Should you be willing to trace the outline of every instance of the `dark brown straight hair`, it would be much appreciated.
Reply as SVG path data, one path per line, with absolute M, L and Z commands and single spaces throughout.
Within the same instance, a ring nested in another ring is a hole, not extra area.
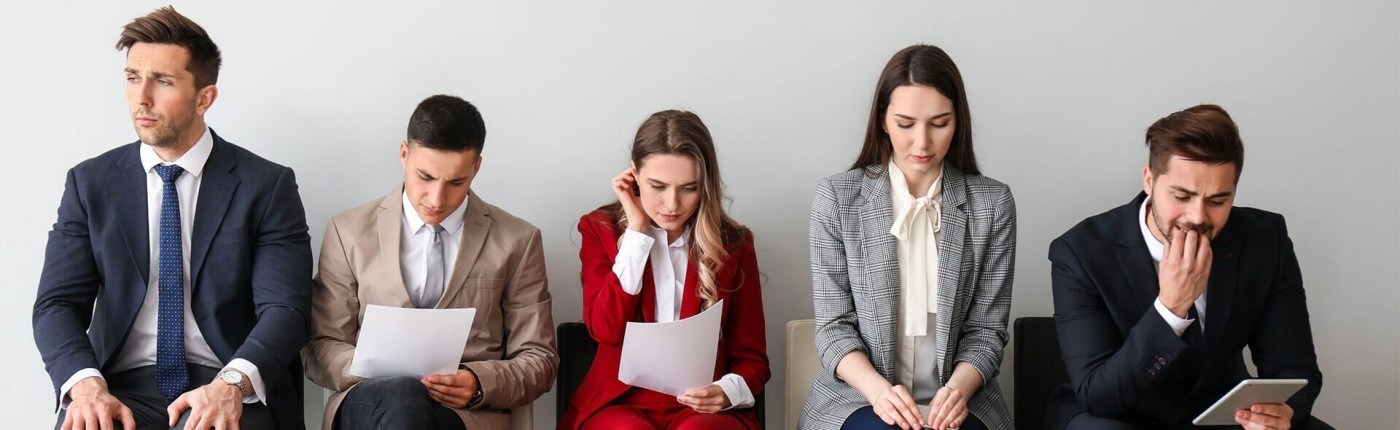
M 1167 172 L 1168 162 L 1173 155 L 1184 159 L 1212 164 L 1233 164 L 1236 168 L 1235 180 L 1238 181 L 1244 162 L 1244 148 L 1236 125 L 1225 109 L 1213 104 L 1201 104 L 1173 113 L 1154 122 L 1146 131 L 1145 142 L 1149 149 L 1149 165 L 1154 177 Z
M 915 45 L 903 49 L 894 55 L 886 65 L 878 80 L 868 122 L 867 131 L 861 151 L 851 169 L 879 167 L 868 172 L 875 173 L 883 171 L 884 165 L 888 163 L 893 151 L 889 137 L 883 127 L 884 118 L 888 109 L 891 95 L 896 88 L 908 85 L 921 85 L 933 87 L 953 102 L 956 127 L 949 151 L 944 159 L 966 174 L 981 174 L 976 162 L 972 141 L 972 120 L 963 81 L 953 60 L 940 48 L 930 45 Z

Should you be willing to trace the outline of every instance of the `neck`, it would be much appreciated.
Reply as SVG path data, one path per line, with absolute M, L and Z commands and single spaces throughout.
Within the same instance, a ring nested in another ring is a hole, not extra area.
M 205 131 L 206 127 L 201 117 L 192 122 L 191 127 L 182 133 L 175 145 L 168 147 L 152 147 L 157 154 L 164 162 L 171 162 L 177 160 L 181 157 L 199 141 Z
M 683 235 L 685 231 L 684 227 L 672 230 L 668 229 L 667 232 L 667 245 L 673 243 Z
M 901 170 L 905 177 L 906 185 L 914 198 L 921 198 L 928 194 L 929 189 L 936 180 L 941 176 L 942 168 L 925 173 L 909 172 Z

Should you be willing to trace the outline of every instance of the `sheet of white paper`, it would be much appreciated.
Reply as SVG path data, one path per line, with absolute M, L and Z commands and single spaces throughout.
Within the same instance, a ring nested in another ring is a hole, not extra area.
M 648 323 L 628 322 L 622 352 L 618 379 L 623 383 L 671 395 L 678 396 L 691 389 L 703 388 L 713 383 L 713 379 L 723 306 L 721 301 L 697 315 L 678 321 L 662 323 Z
M 476 310 L 472 308 L 450 309 L 417 309 L 370 305 L 367 309 L 349 371 L 353 375 L 368 378 L 403 376 L 419 377 L 437 374 L 455 374 L 470 333 Z

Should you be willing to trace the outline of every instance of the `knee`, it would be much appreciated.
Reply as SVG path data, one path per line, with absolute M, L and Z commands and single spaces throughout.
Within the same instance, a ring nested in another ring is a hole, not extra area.
M 422 408 L 430 405 L 430 399 L 427 394 L 426 388 L 417 378 L 407 377 L 393 377 L 389 378 L 379 378 L 363 381 L 349 391 L 341 405 L 341 413 L 367 413 L 376 416 L 393 415 L 399 413 L 420 413 Z
M 716 430 L 739 429 L 745 428 L 742 422 L 731 413 L 722 412 L 714 414 L 696 414 L 681 418 L 673 425 L 672 430 Z
M 609 406 L 598 411 L 584 421 L 580 426 L 580 430 L 654 430 L 658 428 L 649 421 L 642 413 L 631 407 L 617 406 Z

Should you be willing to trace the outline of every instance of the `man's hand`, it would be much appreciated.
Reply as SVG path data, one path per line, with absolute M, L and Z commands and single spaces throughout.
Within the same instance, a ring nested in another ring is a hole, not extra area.
M 721 411 L 730 406 L 731 402 L 719 385 L 711 385 L 705 388 L 689 390 L 682 395 L 677 397 L 678 402 L 700 413 L 716 413 Z
M 1238 410 L 1235 417 L 1237 423 L 1249 430 L 1287 430 L 1291 428 L 1291 420 L 1294 412 L 1288 404 L 1253 404 L 1251 408 Z
M 185 426 L 184 430 L 205 430 L 211 428 L 222 430 L 237 430 L 243 409 L 243 393 L 238 387 L 217 379 L 208 384 L 185 393 L 172 402 L 167 409 L 169 417 L 168 425 L 173 427 L 179 420 L 181 414 L 186 408 L 191 411 Z
M 1185 230 L 1181 228 L 1173 228 L 1159 266 L 1159 299 L 1172 313 L 1181 318 L 1187 318 L 1189 309 L 1206 288 L 1211 268 L 1213 256 L 1208 237 L 1194 230 Z
M 474 396 L 478 386 L 478 381 L 473 373 L 464 369 L 459 369 L 455 375 L 431 375 L 421 379 L 422 383 L 426 386 L 431 397 L 437 402 L 454 409 L 461 409 L 467 406 Z
M 69 395 L 72 400 L 67 409 L 61 430 L 75 430 L 99 428 L 103 430 L 113 429 L 113 420 L 119 419 L 124 429 L 135 429 L 135 421 L 131 410 L 108 392 L 105 380 L 99 377 L 90 377 L 80 381 L 70 389 Z

